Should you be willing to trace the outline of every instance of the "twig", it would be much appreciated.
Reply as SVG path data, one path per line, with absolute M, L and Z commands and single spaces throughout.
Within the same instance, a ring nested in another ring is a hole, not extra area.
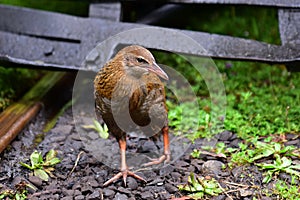
M 252 186 L 240 184 L 231 182 L 223 181 L 222 180 L 223 183 L 235 186 L 247 188 L 251 187 Z
M 83 152 L 85 151 L 80 151 L 78 155 L 77 156 L 76 160 L 72 169 L 69 173 L 68 176 L 70 176 L 73 172 L 78 164 L 81 154 L 85 153 Z
M 220 189 L 221 187 L 221 189 L 230 200 L 234 200 L 233 199 L 228 193 L 220 184 L 218 181 L 217 183 L 219 187 Z

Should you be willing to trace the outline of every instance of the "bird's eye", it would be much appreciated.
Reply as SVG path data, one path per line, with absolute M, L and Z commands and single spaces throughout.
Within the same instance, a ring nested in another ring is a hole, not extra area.
M 136 60 L 140 63 L 148 64 L 148 62 L 144 59 L 140 57 L 137 57 Z

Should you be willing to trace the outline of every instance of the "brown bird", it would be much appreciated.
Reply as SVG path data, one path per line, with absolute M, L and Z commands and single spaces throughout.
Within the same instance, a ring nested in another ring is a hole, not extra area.
M 94 81 L 94 86 L 95 108 L 97 117 L 102 118 L 108 127 L 110 134 L 116 138 L 119 144 L 121 157 L 121 168 L 119 173 L 103 184 L 105 186 L 113 182 L 122 177 L 125 185 L 127 176 L 129 175 L 146 182 L 143 178 L 130 171 L 126 163 L 126 133 L 135 131 L 148 136 L 162 132 L 164 145 L 164 153 L 160 158 L 150 160 L 152 161 L 143 165 L 146 166 L 170 161 L 170 153 L 168 131 L 167 109 L 165 102 L 165 93 L 164 86 L 159 77 L 168 80 L 168 76 L 157 64 L 152 54 L 146 49 L 137 45 L 133 45 L 124 48 L 117 53 L 114 58 L 107 62 L 100 70 L 97 74 Z

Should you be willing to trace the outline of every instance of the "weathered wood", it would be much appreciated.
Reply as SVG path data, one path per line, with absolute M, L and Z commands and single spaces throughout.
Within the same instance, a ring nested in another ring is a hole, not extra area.
M 81 65 L 89 51 L 94 48 L 97 44 L 106 40 L 113 35 L 136 28 L 147 27 L 153 27 L 140 24 L 119 22 L 115 18 L 120 11 L 118 6 L 113 7 L 114 12 L 109 20 L 100 18 L 84 18 L 55 13 L 24 8 L 0 5 L 0 65 L 11 65 L 15 66 L 22 65 L 45 68 L 50 67 L 66 69 L 74 69 L 96 71 L 95 67 L 88 68 Z M 170 2 L 191 3 L 225 3 L 234 4 L 271 5 L 280 7 L 279 16 L 281 36 L 283 43 L 282 45 L 274 45 L 252 40 L 201 32 L 173 29 L 159 28 L 163 32 L 167 32 L 167 30 L 183 33 L 192 38 L 203 47 L 206 51 L 200 51 L 196 48 L 192 49 L 181 46 L 176 41 L 167 43 L 166 35 L 162 35 L 154 40 L 149 41 L 149 37 L 138 41 L 133 38 L 128 38 L 127 43 L 137 43 L 149 48 L 199 56 L 227 59 L 234 59 L 287 64 L 295 66 L 300 60 L 300 45 L 298 45 L 299 35 L 300 20 L 289 20 L 287 24 L 285 19 L 296 16 L 294 12 L 299 12 L 299 0 L 280 1 L 274 0 L 268 0 L 264 1 L 254 0 L 249 1 L 241 0 L 202 0 L 197 1 L 179 0 L 168 1 Z M 120 5 L 118 4 L 105 4 L 101 6 L 91 6 L 91 9 L 95 8 L 92 15 L 96 16 L 97 8 L 103 11 L 105 15 L 110 9 L 105 10 L 105 6 Z M 148 23 L 150 18 L 144 18 L 140 23 Z M 115 41 L 111 48 L 117 47 L 119 41 Z M 172 9 L 175 7 L 167 5 L 162 7 L 168 9 Z M 293 9 L 281 8 L 283 7 L 292 7 Z M 151 14 L 159 12 L 159 8 Z
M 30 120 L 36 116 L 42 107 L 42 100 L 50 89 L 53 88 L 56 83 L 63 78 L 65 72 L 50 72 L 44 76 L 30 91 L 25 94 L 21 100 L 13 104 L 3 111 L 0 115 L 0 154 L 6 147 L 30 121 Z
M 253 5 L 266 6 L 279 7 L 296 8 L 300 8 L 300 4 L 299 0 L 169 0 L 166 2 L 175 3 L 186 3 L 192 4 L 190 3 L 196 4 L 194 3 L 201 4 L 223 4 L 242 5 Z

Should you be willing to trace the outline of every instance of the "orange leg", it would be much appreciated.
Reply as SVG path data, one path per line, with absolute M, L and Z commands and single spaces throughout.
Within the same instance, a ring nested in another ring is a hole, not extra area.
M 170 161 L 171 157 L 170 148 L 170 144 L 168 132 L 168 126 L 164 126 L 166 127 L 163 127 L 162 131 L 164 147 L 164 154 L 160 157 L 156 159 L 151 159 L 151 162 L 149 162 L 143 165 L 143 166 L 147 166 L 159 164 L 163 162 L 164 161 L 166 163 Z
M 120 172 L 113 177 L 107 181 L 105 182 L 103 186 L 106 186 L 117 180 L 122 177 L 125 185 L 126 187 L 126 179 L 128 175 L 131 176 L 133 176 L 135 178 L 143 181 L 146 182 L 146 180 L 130 171 L 128 169 L 126 162 L 126 138 L 124 139 L 122 138 L 118 140 L 119 145 L 120 149 L 121 159 L 121 167 Z

